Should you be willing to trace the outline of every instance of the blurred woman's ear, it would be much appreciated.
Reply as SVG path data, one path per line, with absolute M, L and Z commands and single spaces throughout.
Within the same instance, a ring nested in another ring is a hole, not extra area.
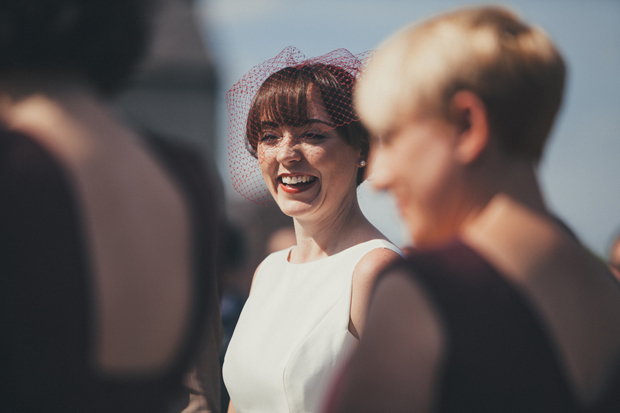
M 455 94 L 450 103 L 450 121 L 454 124 L 457 129 L 457 159 L 464 164 L 468 164 L 474 162 L 489 145 L 489 135 L 490 131 L 489 122 L 485 105 L 477 95 L 469 91 L 460 91 Z

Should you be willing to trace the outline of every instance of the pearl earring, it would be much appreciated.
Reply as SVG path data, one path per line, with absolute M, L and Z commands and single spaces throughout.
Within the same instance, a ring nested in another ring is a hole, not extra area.
M 364 167 L 366 166 L 366 162 L 365 160 L 361 160 L 360 163 L 360 167 Z

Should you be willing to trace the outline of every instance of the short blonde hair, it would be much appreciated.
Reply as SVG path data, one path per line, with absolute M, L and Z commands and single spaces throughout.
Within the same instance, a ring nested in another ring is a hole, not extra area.
M 507 154 L 538 160 L 562 100 L 566 70 L 562 57 L 543 29 L 523 23 L 512 11 L 498 7 L 481 7 L 456 10 L 430 19 L 419 24 L 402 29 L 383 43 L 370 63 L 357 88 L 355 102 L 364 123 L 375 133 L 384 133 L 417 115 L 439 115 L 449 120 L 449 105 L 454 94 L 461 90 L 471 91 L 481 98 L 485 105 L 493 134 L 501 143 Z

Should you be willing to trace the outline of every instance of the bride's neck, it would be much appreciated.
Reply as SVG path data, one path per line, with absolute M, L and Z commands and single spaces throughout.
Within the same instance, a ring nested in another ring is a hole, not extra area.
M 368 234 L 374 231 L 378 232 L 363 215 L 356 198 L 347 208 L 343 208 L 333 214 L 318 220 L 302 220 L 294 219 L 297 244 L 291 254 L 291 261 L 300 263 L 314 261 L 337 253 L 366 240 Z

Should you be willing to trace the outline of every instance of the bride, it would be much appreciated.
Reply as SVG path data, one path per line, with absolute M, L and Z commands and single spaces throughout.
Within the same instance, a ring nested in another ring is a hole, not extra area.
M 287 48 L 279 55 L 255 68 L 229 91 L 229 145 L 236 188 L 249 199 L 260 200 L 250 172 L 244 171 L 246 159 L 253 161 L 271 195 L 283 212 L 293 218 L 297 243 L 293 247 L 271 254 L 256 269 L 250 293 L 228 348 L 223 368 L 224 380 L 231 397 L 229 412 L 318 412 L 327 385 L 335 369 L 352 350 L 363 333 L 367 305 L 374 280 L 384 267 L 398 259 L 402 252 L 392 244 L 363 215 L 357 200 L 357 186 L 363 181 L 369 148 L 368 133 L 360 123 L 352 107 L 352 90 L 362 65 L 360 59 L 341 49 L 317 58 L 304 60 L 296 49 Z M 258 89 L 254 96 L 249 91 L 253 83 Z M 245 100 L 250 110 L 241 109 Z

